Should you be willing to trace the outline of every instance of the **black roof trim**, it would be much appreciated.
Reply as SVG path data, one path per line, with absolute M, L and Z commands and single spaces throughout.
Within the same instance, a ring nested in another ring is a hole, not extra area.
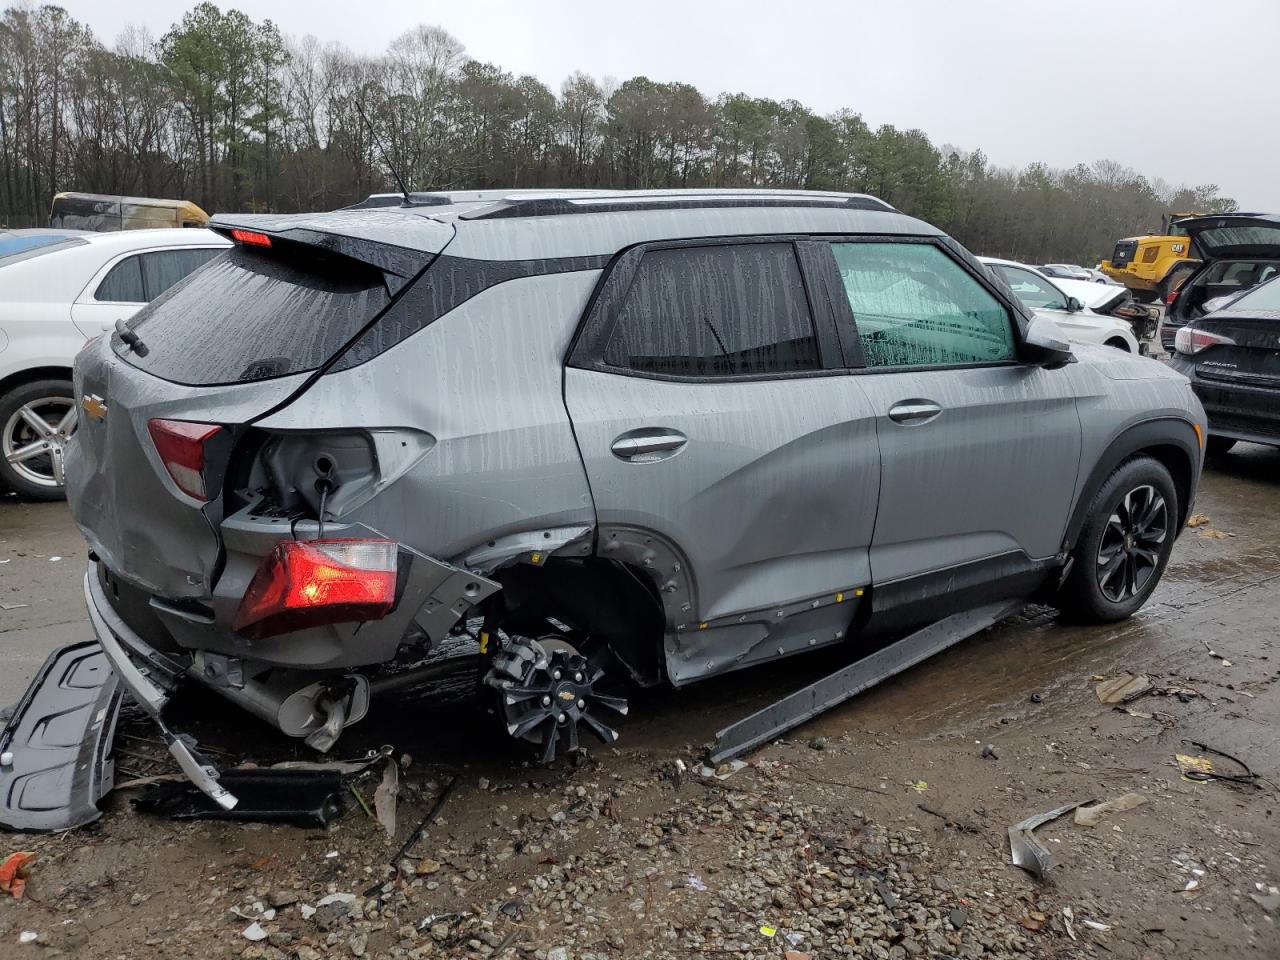
M 488 205 L 474 211 L 459 214 L 460 220 L 478 220 L 679 209 L 749 208 L 773 207 L 782 208 L 840 207 L 848 209 L 884 212 L 898 212 L 888 204 L 870 197 L 857 196 L 843 197 L 768 195 L 757 196 L 745 195 L 719 196 L 712 194 L 645 197 L 639 200 L 628 200 L 621 197 L 586 197 L 578 198 L 538 197 L 526 199 L 515 197 Z

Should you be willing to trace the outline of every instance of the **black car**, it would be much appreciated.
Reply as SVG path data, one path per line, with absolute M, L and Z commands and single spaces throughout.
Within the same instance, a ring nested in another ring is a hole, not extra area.
M 1184 228 L 1191 241 L 1193 256 L 1202 262 L 1178 288 L 1167 295 L 1165 316 L 1161 326 L 1161 343 L 1165 351 L 1172 352 L 1178 328 L 1225 306 L 1240 295 L 1280 274 L 1280 215 L 1236 212 L 1235 214 L 1191 217 L 1176 221 L 1177 226 Z
M 1178 328 L 1174 340 L 1173 367 L 1188 376 L 1208 416 L 1207 451 L 1212 454 L 1226 453 L 1239 439 L 1280 447 L 1280 277 L 1235 297 L 1224 307 L 1203 315 Z

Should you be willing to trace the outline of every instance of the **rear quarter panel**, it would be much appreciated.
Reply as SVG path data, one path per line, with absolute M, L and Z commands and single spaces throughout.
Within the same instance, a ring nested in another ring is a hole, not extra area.
M 499 537 L 557 527 L 594 525 L 594 511 L 583 466 L 563 400 L 563 358 L 601 271 L 589 270 L 512 280 L 492 286 L 386 352 L 363 364 L 323 376 L 297 400 L 257 425 L 268 430 L 299 430 L 405 428 L 426 431 L 434 440 L 428 453 L 376 497 L 341 518 L 345 522 L 361 522 L 426 554 L 454 560 Z

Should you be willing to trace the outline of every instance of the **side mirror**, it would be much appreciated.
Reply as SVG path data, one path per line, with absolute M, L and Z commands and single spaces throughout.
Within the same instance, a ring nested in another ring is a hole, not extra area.
M 1024 354 L 1030 362 L 1050 369 L 1062 366 L 1073 360 L 1071 346 L 1056 323 L 1050 319 L 1036 316 L 1029 324 L 1023 338 Z
M 1080 300 L 1073 296 L 1069 296 L 1067 300 L 1066 308 L 1069 313 L 1079 312 L 1083 310 L 1084 306 Z

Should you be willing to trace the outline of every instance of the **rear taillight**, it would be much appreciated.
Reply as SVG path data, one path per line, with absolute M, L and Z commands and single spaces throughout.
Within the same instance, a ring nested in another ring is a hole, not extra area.
M 232 622 L 233 630 L 248 638 L 262 638 L 326 624 L 374 620 L 384 617 L 394 608 L 397 564 L 397 543 L 380 539 L 328 539 L 307 541 L 282 541 L 264 561 L 254 575 Z
M 209 500 L 204 476 L 206 443 L 220 432 L 222 428 L 211 424 L 159 419 L 150 419 L 148 423 L 148 430 L 166 469 L 178 487 L 193 498 L 203 501 Z
M 1172 290 L 1165 297 L 1165 302 L 1166 306 L 1172 306 L 1178 298 L 1180 291 L 1178 290 Z
M 1234 340 L 1228 337 L 1187 326 L 1183 326 L 1176 331 L 1174 342 L 1174 347 L 1177 352 L 1187 355 L 1194 355 L 1209 347 L 1217 345 L 1234 345 Z

